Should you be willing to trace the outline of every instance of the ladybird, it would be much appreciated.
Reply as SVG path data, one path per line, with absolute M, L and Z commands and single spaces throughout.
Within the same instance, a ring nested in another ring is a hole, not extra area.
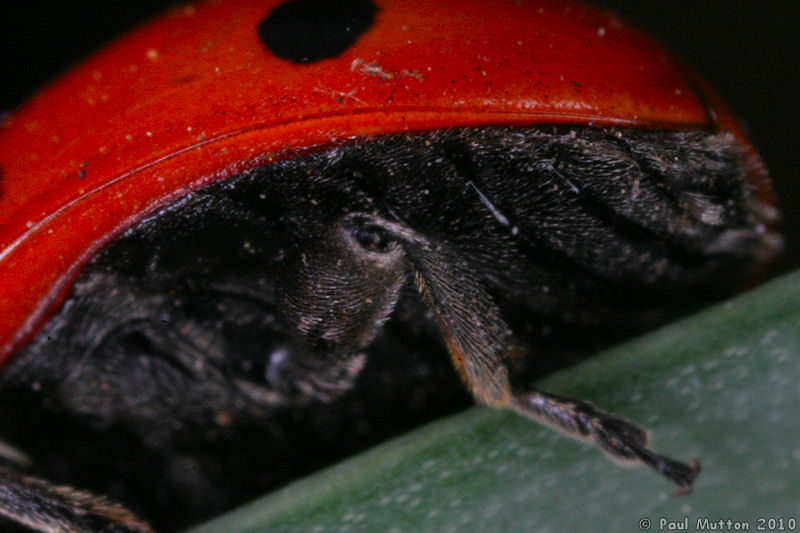
M 144 531 L 180 528 L 241 501 L 230 480 L 266 485 L 278 462 L 265 464 L 280 438 L 277 421 L 298 409 L 317 410 L 347 398 L 372 360 L 443 347 L 476 402 L 513 411 L 598 446 L 613 458 L 647 465 L 687 492 L 701 467 L 677 461 L 651 450 L 641 427 L 582 402 L 531 388 L 525 373 L 548 355 L 539 348 L 543 330 L 583 331 L 645 326 L 667 317 L 676 303 L 722 294 L 751 280 L 778 251 L 777 214 L 766 169 L 733 117 L 706 82 L 673 59 L 652 40 L 607 11 L 562 0 L 492 3 L 473 0 L 430 4 L 380 0 L 352 0 L 342 7 L 319 0 L 223 0 L 175 8 L 92 56 L 3 119 L 0 135 L 0 433 L 3 439 L 0 515 L 40 531 Z

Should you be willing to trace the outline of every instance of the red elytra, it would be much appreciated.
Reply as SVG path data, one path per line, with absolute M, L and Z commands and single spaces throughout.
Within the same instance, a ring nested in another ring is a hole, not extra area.
M 107 47 L 43 91 L 5 121 L 0 132 L 0 352 L 0 364 L 32 335 L 57 305 L 82 266 L 108 240 L 156 208 L 188 191 L 254 166 L 362 136 L 472 125 L 588 124 L 670 129 L 709 128 L 732 132 L 747 144 L 731 116 L 706 86 L 647 37 L 602 10 L 555 0 L 498 3 L 473 0 L 428 3 L 397 0 L 378 0 L 374 24 L 338 56 L 300 65 L 272 55 L 259 40 L 256 27 L 280 1 L 230 0 L 177 8 Z M 764 177 L 752 176 L 762 198 L 770 195 Z

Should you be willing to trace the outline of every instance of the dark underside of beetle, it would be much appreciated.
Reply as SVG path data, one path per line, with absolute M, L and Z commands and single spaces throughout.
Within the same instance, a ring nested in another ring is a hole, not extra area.
M 471 401 L 448 356 L 448 335 L 458 339 L 461 322 L 447 323 L 449 311 L 427 279 L 458 295 L 463 278 L 474 279 L 499 313 L 499 336 L 521 348 L 505 360 L 516 388 L 597 348 L 737 288 L 773 250 L 738 146 L 732 136 L 713 133 L 554 128 L 531 129 L 476 128 L 370 139 L 272 163 L 191 193 L 147 217 L 110 244 L 82 272 L 59 311 L 3 372 L 0 405 L 2 439 L 30 456 L 27 472 L 53 482 L 90 490 L 120 502 L 165 531 L 203 520 L 426 420 L 463 408 Z M 475 396 L 489 404 L 502 402 L 496 394 L 472 383 Z M 469 381 L 471 369 L 455 366 Z

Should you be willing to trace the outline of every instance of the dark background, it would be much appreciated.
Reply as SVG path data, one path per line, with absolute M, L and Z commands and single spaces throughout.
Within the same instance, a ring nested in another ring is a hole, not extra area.
M 795 170 L 800 138 L 797 71 L 800 67 L 800 2 L 772 0 L 604 0 L 596 3 L 607 5 L 654 35 L 711 81 L 726 98 L 736 114 L 742 119 L 773 177 L 783 215 L 782 229 L 786 238 L 786 249 L 776 272 L 800 265 L 800 183 Z M 58 3 L 37 1 L 5 0 L 0 7 L 0 111 L 12 110 L 34 91 L 112 38 L 175 3 L 162 0 L 141 0 L 137 2 L 113 2 L 94 0 Z

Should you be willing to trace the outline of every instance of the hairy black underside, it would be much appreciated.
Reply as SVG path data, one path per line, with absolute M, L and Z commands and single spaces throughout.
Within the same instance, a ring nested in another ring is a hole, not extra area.
M 708 133 L 556 128 L 538 129 L 476 128 L 370 139 L 276 162 L 195 191 L 144 219 L 109 245 L 82 272 L 60 310 L 4 371 L 0 399 L 2 438 L 30 455 L 35 473 L 56 482 L 93 490 L 126 504 L 161 528 L 172 529 L 206 518 L 403 429 L 467 404 L 468 396 L 456 378 L 438 329 L 410 281 L 402 287 L 394 311 L 365 349 L 367 365 L 350 391 L 348 383 L 329 395 L 304 382 L 304 376 L 278 374 L 276 361 L 303 349 L 315 354 L 314 364 L 342 373 L 347 356 L 331 346 L 352 343 L 355 332 L 345 329 L 333 336 L 313 332 L 299 345 L 289 327 L 311 312 L 300 299 L 281 296 L 303 282 L 298 274 L 309 257 L 326 257 L 325 235 L 347 213 L 367 213 L 394 222 L 445 245 L 483 283 L 528 355 L 512 376 L 522 382 L 566 363 L 587 349 L 673 316 L 677 311 L 737 287 L 771 251 L 738 146 L 731 135 Z M 357 237 L 375 247 L 385 246 L 378 236 L 363 232 Z

